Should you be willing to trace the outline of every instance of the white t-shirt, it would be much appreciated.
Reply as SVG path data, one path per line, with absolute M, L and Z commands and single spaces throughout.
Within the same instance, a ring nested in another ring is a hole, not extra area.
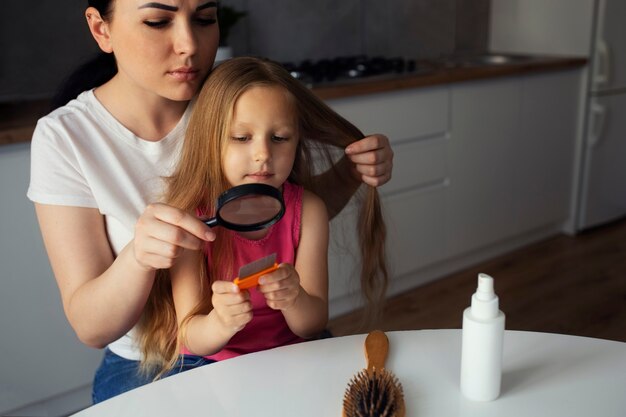
M 190 105 L 174 129 L 160 141 L 152 142 L 139 138 L 117 121 L 101 104 L 91 90 L 82 93 L 79 97 L 39 120 L 32 138 L 31 153 L 31 176 L 27 197 L 35 203 L 96 208 L 104 215 L 109 240 L 115 254 L 119 253 L 133 237 L 135 223 L 149 203 L 161 200 L 163 189 L 162 177 L 170 175 L 178 158 L 190 112 Z M 129 359 L 140 360 L 140 353 L 132 338 L 132 331 L 108 346 L 116 354 Z

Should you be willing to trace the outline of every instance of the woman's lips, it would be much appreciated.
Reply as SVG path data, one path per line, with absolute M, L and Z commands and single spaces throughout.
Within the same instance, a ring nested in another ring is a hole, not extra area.
M 172 71 L 168 72 L 168 74 L 177 80 L 182 81 L 191 81 L 197 78 L 200 71 L 194 68 L 179 68 Z

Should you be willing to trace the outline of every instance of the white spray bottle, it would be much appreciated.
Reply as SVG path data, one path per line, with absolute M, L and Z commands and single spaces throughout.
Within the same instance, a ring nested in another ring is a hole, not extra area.
M 494 291 L 493 278 L 481 272 L 478 276 L 478 287 L 471 299 L 471 306 L 465 309 L 463 316 L 461 374 L 460 383 L 461 391 L 466 398 L 476 401 L 492 401 L 500 395 L 502 364 L 502 354 L 505 318 L 504 314 L 500 311 L 498 298 Z

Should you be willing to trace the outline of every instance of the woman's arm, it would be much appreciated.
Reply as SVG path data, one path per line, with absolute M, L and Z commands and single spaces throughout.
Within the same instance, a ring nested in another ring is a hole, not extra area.
M 353 143 L 346 148 L 346 156 L 340 159 L 335 166 L 335 170 L 330 170 L 315 177 L 314 184 L 319 196 L 323 199 L 327 207 L 330 218 L 334 218 L 346 205 L 362 183 L 376 187 L 383 185 L 391 179 L 394 155 L 387 137 L 380 134 L 375 134 Z M 340 178 L 336 177 L 335 172 L 340 172 Z
M 199 263 L 203 257 L 200 251 L 185 251 L 181 258 L 170 271 L 174 303 L 179 326 L 184 325 L 183 332 L 183 343 L 188 350 L 194 354 L 202 356 L 211 355 L 220 351 L 237 332 L 242 329 L 252 318 L 252 308 L 247 291 L 240 291 L 236 285 L 227 281 L 215 281 L 212 286 L 212 307 L 209 312 L 199 312 L 183 325 L 183 320 L 197 307 L 202 300 L 202 295 L 200 286 Z
M 101 348 L 122 336 L 135 325 L 141 314 L 153 283 L 156 269 L 172 266 L 182 247 L 198 248 L 202 239 L 212 238 L 212 232 L 198 220 L 176 209 L 162 205 L 153 205 L 148 207 L 137 223 L 135 238 L 115 258 L 108 240 L 103 217 L 96 208 L 88 208 L 35 204 L 37 216 L 45 245 L 53 271 L 59 287 L 66 316 L 79 339 L 88 346 Z
M 312 193 L 305 191 L 303 197 L 301 231 L 301 236 L 296 258 L 295 267 L 288 264 L 282 264 L 278 270 L 260 278 L 260 291 L 264 293 L 268 305 L 272 308 L 281 310 L 291 331 L 300 337 L 309 338 L 317 335 L 327 326 L 328 316 L 328 263 L 327 259 L 329 226 L 326 208 L 321 199 Z

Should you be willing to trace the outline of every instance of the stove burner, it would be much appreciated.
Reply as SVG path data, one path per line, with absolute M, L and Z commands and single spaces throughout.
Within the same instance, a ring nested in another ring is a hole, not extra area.
M 291 74 L 293 77 L 306 83 L 317 84 L 345 79 L 350 79 L 363 78 L 385 74 L 399 74 L 407 72 L 414 72 L 416 68 L 415 61 L 401 58 L 368 57 L 363 55 L 358 56 L 340 57 L 332 59 L 324 59 L 317 61 L 306 60 L 296 64 L 287 62 L 282 64 Z

